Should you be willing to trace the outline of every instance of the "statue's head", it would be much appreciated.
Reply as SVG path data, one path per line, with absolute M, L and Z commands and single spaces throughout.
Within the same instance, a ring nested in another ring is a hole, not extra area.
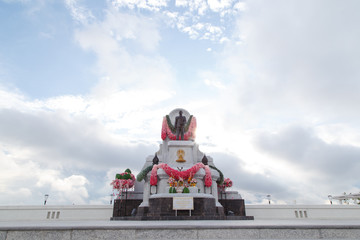
M 180 109 L 179 114 L 181 117 L 183 112 L 181 110 Z

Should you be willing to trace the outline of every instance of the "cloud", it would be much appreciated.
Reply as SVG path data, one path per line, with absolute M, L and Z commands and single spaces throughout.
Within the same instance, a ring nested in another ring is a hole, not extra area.
M 154 53 L 160 41 L 160 36 L 157 27 L 157 23 L 150 19 L 144 17 L 121 13 L 112 10 L 107 13 L 105 19 L 83 27 L 77 30 L 75 34 L 75 39 L 83 49 L 90 51 L 95 53 L 97 58 L 97 71 L 102 79 L 94 91 L 102 91 L 106 89 L 112 90 L 133 88 L 137 87 L 145 89 L 169 89 L 174 79 L 171 67 L 164 58 Z M 131 52 L 126 49 L 134 49 L 136 52 Z
M 130 133 L 125 133 L 123 137 L 117 137 L 109 132 L 97 121 L 84 116 L 72 116 L 63 112 L 35 111 L 28 113 L 21 112 L 16 110 L 2 109 L 0 113 L 0 146 L 1 164 L 0 191 L 7 196 L 1 199 L 2 204 L 14 203 L 13 198 L 20 191 L 29 197 L 25 204 L 35 203 L 45 192 L 57 197 L 51 202 L 60 204 L 69 203 L 83 204 L 88 203 L 90 199 L 93 201 L 109 194 L 110 188 L 109 184 L 110 180 L 106 176 L 106 171 L 118 172 L 130 167 L 133 171 L 139 171 L 146 157 L 157 150 L 153 143 L 139 141 L 135 142 L 126 141 L 126 136 Z
M 244 167 L 246 165 L 243 160 L 231 154 L 222 152 L 214 152 L 209 154 L 209 156 L 213 157 L 214 161 L 216 167 L 221 170 L 225 178 L 230 178 L 233 182 L 235 188 L 240 189 L 240 193 L 247 192 L 259 194 L 274 193 L 278 195 L 281 194 L 290 194 L 285 184 L 280 182 L 275 176 L 266 175 L 248 172 Z
M 330 2 L 326 1 L 297 1 L 293 2 L 275 1 L 271 3 L 264 1 L 249 1 L 247 10 L 239 17 L 236 34 L 238 41 L 229 42 L 222 64 L 233 75 L 240 93 L 238 100 L 241 107 L 249 107 L 249 102 L 259 107 L 258 111 L 270 111 L 274 114 L 283 115 L 284 111 L 292 112 L 296 107 L 296 112 L 300 115 L 316 118 L 320 115 L 333 116 L 340 113 L 349 116 L 358 115 L 353 110 L 355 103 L 359 101 L 358 93 L 360 86 L 358 79 L 360 72 L 356 66 L 359 61 L 359 49 L 355 45 L 360 39 L 360 31 L 355 23 L 360 20 L 358 15 L 353 12 L 360 4 L 356 1 L 350 1 L 345 4 L 334 1 Z M 339 14 L 345 17 L 337 18 L 332 17 Z
M 167 1 L 163 0 L 159 1 L 130 1 L 118 0 L 113 2 L 114 7 L 118 10 L 128 9 L 132 10 L 137 8 L 140 12 L 147 11 L 154 14 L 155 18 L 162 19 L 166 25 L 177 29 L 186 34 L 192 39 L 204 39 L 222 43 L 227 37 L 227 30 L 232 28 L 231 27 L 224 24 L 226 18 L 232 18 L 245 9 L 243 2 L 230 0 L 213 0 L 209 1 L 203 0 L 187 0 L 175 1 L 175 6 L 169 6 Z
M 0 156 L 2 160 L 0 163 L 0 191 L 1 195 L 0 204 L 41 204 L 44 198 L 44 194 L 50 194 L 53 199 L 51 199 L 51 204 L 57 203 L 58 204 L 85 203 L 88 197 L 87 189 L 84 186 L 87 182 L 86 178 L 82 176 L 75 176 L 65 177 L 57 170 L 52 169 L 38 163 L 32 159 L 26 159 L 26 150 L 17 149 L 9 144 L 1 142 L 0 145 Z
M 256 142 L 260 149 L 287 161 L 297 165 L 305 170 L 309 169 L 318 171 L 318 174 L 326 175 L 329 179 L 334 176 L 340 177 L 346 179 L 356 173 L 360 166 L 358 160 L 360 156 L 360 148 L 346 145 L 330 144 L 323 141 L 315 135 L 311 129 L 305 129 L 301 127 L 289 127 L 277 133 L 271 134 L 265 133 L 259 136 Z M 353 179 L 355 183 L 358 180 Z
M 210 9 L 215 12 L 218 12 L 224 9 L 228 8 L 232 6 L 233 0 L 209 0 L 207 1 Z
M 310 128 L 305 128 L 297 126 L 290 126 L 275 133 L 264 132 L 259 134 L 255 140 L 255 143 L 259 150 L 267 154 L 270 159 L 276 159 L 277 164 L 286 164 L 293 166 L 291 171 L 299 178 L 298 180 L 302 179 L 303 183 L 293 187 L 294 189 L 306 186 L 308 194 L 308 202 L 312 197 L 316 198 L 316 194 L 321 193 L 326 197 L 326 191 L 331 191 L 338 194 L 345 191 L 350 192 L 357 191 L 357 187 L 360 183 L 357 178 L 353 178 L 360 167 L 358 160 L 360 156 L 360 148 L 355 146 L 335 144 L 330 144 L 325 142 L 316 135 L 314 130 Z M 333 181 L 336 179 L 341 179 L 341 181 Z
M 140 159 L 144 159 L 146 150 L 152 152 L 151 144 L 147 146 L 142 144 L 135 145 L 120 139 L 117 140 L 104 129 L 103 126 L 96 121 L 85 117 L 68 117 L 58 113 L 37 113 L 27 114 L 12 110 L 0 110 L 1 120 L 1 125 L 0 129 L 1 133 L 0 141 L 29 151 L 29 159 L 37 155 L 37 162 L 50 166 L 64 168 L 70 164 L 73 169 L 93 170 L 102 171 L 114 166 L 121 159 L 130 159 L 134 158 L 134 153 Z M 132 160 L 131 167 L 136 167 Z
M 158 11 L 162 8 L 167 6 L 167 0 L 144 0 L 146 1 L 138 0 L 134 0 L 130 1 L 126 0 L 116 0 L 112 2 L 115 7 L 119 8 L 123 7 L 127 7 L 131 9 L 137 8 L 139 9 L 153 11 Z
M 201 107 L 209 113 L 201 112 L 201 117 L 212 122 L 206 123 L 208 140 L 223 152 L 227 152 L 242 161 L 238 172 L 246 171 L 246 177 L 258 185 L 270 178 L 275 183 L 285 188 L 278 191 L 268 186 L 263 189 L 253 186 L 259 192 L 248 195 L 255 200 L 268 189 L 273 197 L 291 203 L 296 199 L 298 203 L 322 203 L 328 194 L 338 194 L 344 192 L 358 192 L 359 182 L 352 177 L 359 168 L 358 162 L 360 130 L 356 121 L 359 117 L 357 109 L 359 86 L 358 78 L 360 71 L 356 66 L 359 60 L 357 43 L 360 39 L 360 33 L 356 24 L 360 19 L 353 11 L 359 7 L 358 1 L 350 1 L 345 4 L 335 1 L 294 1 L 290 2 L 282 1 L 248 1 L 244 10 L 238 17 L 237 27 L 232 38 L 227 41 L 223 52 L 218 55 L 216 68 L 203 72 L 226 84 L 226 88 L 220 90 L 216 96 L 216 101 L 210 101 L 211 107 Z M 249 194 L 252 190 L 248 188 L 244 191 Z M 345 14 L 343 18 L 333 18 Z M 299 194 L 306 192 L 306 196 Z
M 84 7 L 85 6 L 80 6 L 78 2 L 80 1 L 76 0 L 65 0 L 66 7 L 70 10 L 72 17 L 77 21 L 82 24 L 86 24 L 90 22 L 90 21 L 94 19 L 94 17 L 90 10 Z

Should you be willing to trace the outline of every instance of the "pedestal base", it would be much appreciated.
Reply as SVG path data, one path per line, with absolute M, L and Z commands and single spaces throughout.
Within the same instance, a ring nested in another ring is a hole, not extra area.
M 224 212 L 224 207 L 216 206 L 215 198 L 212 197 L 212 195 L 202 194 L 195 195 L 191 194 L 160 194 L 154 195 L 149 199 L 149 207 L 137 207 L 137 211 L 136 216 L 131 216 L 131 211 L 127 206 L 125 215 L 119 210 L 115 211 L 120 203 L 115 201 L 114 208 L 114 213 L 111 220 L 253 220 L 254 217 L 245 215 L 245 206 L 243 200 L 227 200 L 223 206 L 226 204 L 226 212 Z M 194 196 L 194 210 L 191 210 L 191 217 L 189 211 L 190 210 L 177 210 L 177 215 L 173 209 L 173 197 L 189 196 Z M 228 216 L 224 213 L 229 213 L 231 210 L 234 214 Z M 136 202 L 132 202 L 133 205 Z

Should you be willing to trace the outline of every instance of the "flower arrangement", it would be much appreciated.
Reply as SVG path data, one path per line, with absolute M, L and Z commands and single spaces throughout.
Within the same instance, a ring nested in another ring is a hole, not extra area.
M 178 186 L 183 186 L 184 185 L 184 181 L 182 177 L 179 177 L 178 184 Z
M 225 178 L 227 179 L 224 179 L 223 186 L 224 184 L 225 188 L 229 188 L 232 187 L 233 183 L 232 180 L 228 179 L 230 178 Z
M 177 183 L 175 179 L 176 178 L 170 177 L 168 180 L 168 185 L 169 183 L 170 187 L 174 187 L 178 184 Z
M 130 169 L 126 169 L 123 173 L 119 174 L 116 174 L 115 179 L 109 184 L 112 185 L 114 190 L 118 190 L 120 195 L 123 190 L 128 190 L 134 187 L 135 181 L 135 176 L 132 174 Z
M 190 193 L 189 186 L 188 182 L 189 183 L 191 182 L 193 183 L 197 181 L 194 179 L 189 179 L 186 181 L 184 181 L 184 179 L 180 177 L 178 181 L 173 177 L 171 177 L 168 179 L 168 183 L 170 187 L 169 189 L 169 193 Z
M 228 188 L 232 187 L 233 183 L 231 179 L 229 178 L 225 178 L 222 184 L 221 184 L 217 186 L 224 190 L 227 188 Z
M 194 178 L 192 178 L 189 182 L 189 183 L 191 187 L 195 187 L 197 183 L 197 180 Z

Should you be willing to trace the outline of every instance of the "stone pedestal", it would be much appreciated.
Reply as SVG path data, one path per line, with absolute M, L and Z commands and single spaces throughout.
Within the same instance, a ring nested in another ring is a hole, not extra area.
M 137 213 L 139 205 L 141 204 L 142 200 L 138 199 L 130 199 L 124 200 L 126 199 L 120 200 L 121 199 L 117 199 L 114 201 L 113 216 L 113 217 L 117 217 L 132 216 L 132 213 Z

